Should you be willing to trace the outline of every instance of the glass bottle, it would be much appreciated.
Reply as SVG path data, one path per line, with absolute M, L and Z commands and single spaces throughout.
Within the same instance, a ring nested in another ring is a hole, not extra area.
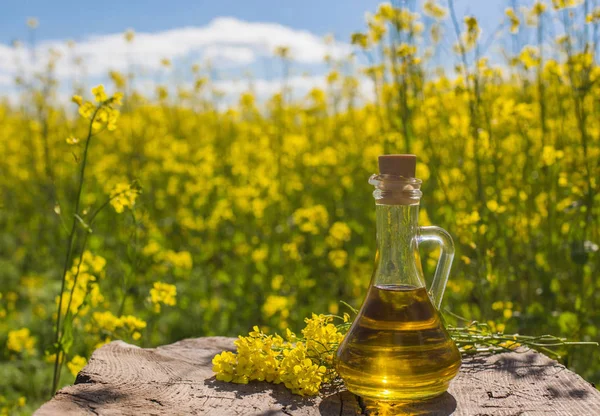
M 460 353 L 443 325 L 439 310 L 454 254 L 454 247 L 450 234 L 438 227 L 418 227 L 418 220 L 421 180 L 415 178 L 416 155 L 386 155 L 379 158 L 380 174 L 371 176 L 369 183 L 375 186 L 377 233 L 377 250 L 375 267 L 367 294 L 360 310 L 337 352 L 336 367 L 348 390 L 364 398 L 382 400 L 420 400 L 440 395 L 447 390 L 450 380 L 457 375 L 461 362 Z M 419 243 L 431 240 L 440 246 L 441 254 L 430 289 L 426 289 L 418 248 Z

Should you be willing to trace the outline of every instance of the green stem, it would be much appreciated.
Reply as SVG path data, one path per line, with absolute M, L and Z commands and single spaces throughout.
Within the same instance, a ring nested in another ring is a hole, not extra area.
M 59 352 L 62 348 L 59 343 L 61 334 L 60 329 L 63 300 L 67 273 L 71 259 L 71 255 L 77 227 L 77 220 L 75 217 L 79 211 L 83 186 L 86 165 L 89 146 L 91 140 L 93 128 L 93 123 L 98 112 L 102 106 L 100 104 L 95 110 L 90 121 L 79 177 L 78 188 L 75 201 L 74 216 L 71 229 L 68 240 L 67 249 L 64 262 L 61 286 L 58 305 L 55 333 L 55 345 L 57 349 L 54 367 L 53 382 L 51 392 L 51 397 L 55 393 L 60 379 L 59 362 Z
M 135 214 L 135 211 L 132 206 L 131 214 L 133 219 L 134 227 L 133 238 L 134 242 L 133 247 L 134 252 L 133 259 L 131 259 L 132 269 L 129 274 L 123 274 L 122 285 L 122 297 L 117 316 L 121 316 L 123 314 L 128 292 L 128 283 L 130 275 L 135 275 L 137 270 L 138 256 L 138 225 L 137 218 Z

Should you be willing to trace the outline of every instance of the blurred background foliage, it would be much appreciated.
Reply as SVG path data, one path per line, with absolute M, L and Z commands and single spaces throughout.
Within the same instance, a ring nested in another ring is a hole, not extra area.
M 136 73 L 111 73 L 109 90 L 125 93 L 115 131 L 101 131 L 91 139 L 80 211 L 72 212 L 88 122 L 57 101 L 58 85 L 52 71 L 59 55 L 52 55 L 44 73 L 24 74 L 16 80 L 21 101 L 0 103 L 0 389 L 0 414 L 28 413 L 49 397 L 52 372 L 50 353 L 68 231 L 71 221 L 79 221 L 73 252 L 82 258 L 80 282 L 66 281 L 74 296 L 73 345 L 62 366 L 62 384 L 69 384 L 95 348 L 115 338 L 143 346 L 163 345 L 186 337 L 245 334 L 254 324 L 271 331 L 298 330 L 309 313 L 338 313 L 340 299 L 359 307 L 369 282 L 375 252 L 374 205 L 367 179 L 376 169 L 377 156 L 384 153 L 415 153 L 420 157 L 416 175 L 424 180 L 421 223 L 444 226 L 455 237 L 457 255 L 443 305 L 448 323 L 479 319 L 499 331 L 539 334 L 550 333 L 579 340 L 598 341 L 599 305 L 600 68 L 597 64 L 600 11 L 592 1 L 558 0 L 508 8 L 497 31 L 483 38 L 475 17 L 454 15 L 452 0 L 400 7 L 384 4 L 367 16 L 367 30 L 353 35 L 354 55 L 342 61 L 324 57 L 330 68 L 325 88 L 315 88 L 306 96 L 296 97 L 283 80 L 280 92 L 261 102 L 251 89 L 229 104 L 212 83 L 210 67 L 193 65 L 194 84 L 161 85 L 153 92 L 136 87 Z M 590 381 L 600 383 L 600 355 L 597 349 L 579 347 L 563 352 L 564 363 Z M 101 204 L 133 183 L 141 185 L 142 193 L 114 199 L 89 228 L 85 220 Z M 451 59 L 439 62 L 438 45 L 444 38 L 454 44 Z M 293 58 L 283 44 L 277 51 L 283 68 L 293 67 Z M 436 263 L 435 253 L 423 253 L 424 268 L 430 277 Z M 488 51 L 497 42 L 503 55 L 490 60 Z M 88 98 L 88 86 L 79 85 L 74 92 Z M 364 81 L 373 88 L 369 96 L 360 93 Z M 127 41 L 135 43 L 135 33 L 127 32 Z

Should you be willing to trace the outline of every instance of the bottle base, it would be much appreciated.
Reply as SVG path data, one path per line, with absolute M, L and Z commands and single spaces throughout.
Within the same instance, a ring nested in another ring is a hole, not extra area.
M 433 386 L 427 386 L 403 387 L 400 389 L 391 389 L 371 388 L 363 386 L 352 386 L 346 385 L 347 389 L 352 393 L 357 395 L 364 399 L 369 400 L 392 402 L 401 402 L 426 400 L 434 398 L 443 394 L 448 390 L 449 382 L 437 383 Z

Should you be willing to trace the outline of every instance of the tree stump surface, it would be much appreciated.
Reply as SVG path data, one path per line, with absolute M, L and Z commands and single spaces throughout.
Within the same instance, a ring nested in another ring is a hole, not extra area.
M 441 415 L 600 415 L 600 392 L 589 383 L 557 362 L 536 351 L 504 353 L 486 356 L 465 357 L 458 377 L 451 384 L 448 392 L 432 400 L 410 404 L 369 403 L 344 390 L 332 389 L 317 397 L 308 398 L 292 395 L 283 385 L 255 382 L 244 385 L 221 382 L 215 379 L 211 361 L 214 355 L 224 350 L 234 350 L 233 338 L 208 337 L 185 340 L 158 348 L 144 349 L 119 341 L 105 345 L 93 353 L 88 364 L 78 375 L 74 385 L 62 389 L 36 412 L 37 416 L 61 415 L 294 415 L 378 415 L 398 414 Z

